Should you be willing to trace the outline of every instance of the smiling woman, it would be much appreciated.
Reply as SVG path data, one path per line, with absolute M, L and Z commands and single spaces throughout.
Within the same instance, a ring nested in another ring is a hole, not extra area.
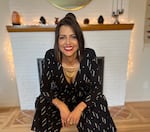
M 48 2 L 49 2 L 56 7 L 64 10 L 78 10 L 84 7 L 92 1 L 93 0 L 48 0 Z

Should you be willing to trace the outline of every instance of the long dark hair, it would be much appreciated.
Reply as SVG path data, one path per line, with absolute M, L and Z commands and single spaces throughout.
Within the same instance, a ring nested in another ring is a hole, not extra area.
M 73 15 L 75 14 L 68 13 L 64 18 L 59 21 L 56 27 L 55 32 L 55 37 L 54 50 L 56 58 L 60 63 L 62 60 L 62 55 L 59 49 L 58 43 L 59 33 L 61 26 L 66 25 L 71 27 L 75 33 L 75 34 L 77 37 L 78 42 L 79 46 L 77 57 L 78 60 L 81 61 L 83 57 L 84 53 L 84 47 L 85 45 L 83 33 L 77 21 L 75 16 Z

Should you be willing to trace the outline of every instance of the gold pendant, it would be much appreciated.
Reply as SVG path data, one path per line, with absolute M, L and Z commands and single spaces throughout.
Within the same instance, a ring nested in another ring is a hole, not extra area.
M 71 78 L 75 75 L 75 71 L 65 71 L 66 76 L 70 78 Z

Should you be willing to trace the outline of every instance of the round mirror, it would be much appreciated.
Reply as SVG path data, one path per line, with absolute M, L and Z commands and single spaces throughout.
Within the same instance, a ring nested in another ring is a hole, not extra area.
M 51 4 L 58 8 L 65 10 L 78 10 L 84 7 L 90 2 L 93 0 L 48 0 Z

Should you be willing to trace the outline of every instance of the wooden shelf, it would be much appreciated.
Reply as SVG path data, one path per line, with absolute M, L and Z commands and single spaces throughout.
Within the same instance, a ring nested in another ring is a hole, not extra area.
M 7 25 L 6 27 L 8 32 L 51 32 L 55 31 L 55 26 L 45 25 L 41 25 L 43 26 L 39 25 L 16 25 L 18 26 Z M 135 24 L 92 24 L 88 25 L 81 25 L 81 29 L 84 31 L 89 31 L 104 30 L 132 30 L 132 29 L 134 25 Z

